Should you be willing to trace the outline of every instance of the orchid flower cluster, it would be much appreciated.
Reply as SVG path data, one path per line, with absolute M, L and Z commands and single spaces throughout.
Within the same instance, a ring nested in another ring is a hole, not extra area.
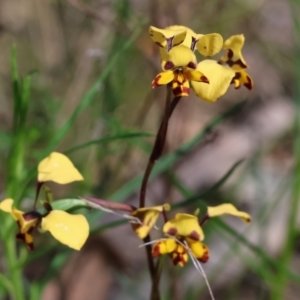
M 214 207 L 208 206 L 202 221 L 199 217 L 199 208 L 194 214 L 178 213 L 172 218 L 167 217 L 171 208 L 169 203 L 151 207 L 145 206 L 145 198 L 147 182 L 153 166 L 160 156 L 164 145 L 167 132 L 168 121 L 179 99 L 189 95 L 191 87 L 197 96 L 203 100 L 211 103 L 216 101 L 225 94 L 231 84 L 237 89 L 243 85 L 250 90 L 253 88 L 253 80 L 246 71 L 248 66 L 241 52 L 245 40 L 243 35 L 234 35 L 223 42 L 222 36 L 216 33 L 206 34 L 197 34 L 192 30 L 183 26 L 172 26 L 162 29 L 150 26 L 149 31 L 152 40 L 159 46 L 162 71 L 154 79 L 152 83 L 153 88 L 164 85 L 168 87 L 166 103 L 170 102 L 169 95 L 174 94 L 172 111 L 166 109 L 144 176 L 140 196 L 140 203 L 138 207 L 123 203 L 117 203 L 86 196 L 82 197 L 89 206 L 106 212 L 118 214 L 127 219 L 138 238 L 144 241 L 142 245 L 150 249 L 150 259 L 167 254 L 175 265 L 184 267 L 190 257 L 196 268 L 201 269 L 200 263 L 206 263 L 209 259 L 209 247 L 203 243 L 205 235 L 203 229 L 204 223 L 211 218 L 228 214 L 239 218 L 248 223 L 252 220 L 249 214 L 239 210 L 229 203 L 222 204 Z M 52 236 L 61 243 L 75 250 L 80 250 L 88 238 L 89 232 L 89 225 L 85 217 L 80 214 L 70 214 L 62 210 L 53 209 L 50 199 L 43 200 L 41 209 L 35 208 L 42 187 L 48 190 L 45 184 L 50 181 L 60 184 L 64 184 L 83 180 L 82 176 L 70 160 L 64 154 L 53 152 L 39 163 L 37 171 L 37 190 L 35 202 L 32 210 L 24 212 L 16 208 L 13 199 L 9 198 L 0 202 L 0 210 L 11 215 L 16 222 L 18 227 L 16 237 L 24 242 L 30 250 L 34 249 L 34 236 L 37 228 L 44 232 L 49 231 Z M 217 60 L 205 59 L 197 63 L 196 50 L 204 57 L 213 57 L 223 49 L 227 52 Z M 150 241 L 150 234 L 153 229 L 160 234 L 160 238 Z M 163 221 L 162 226 L 158 225 L 158 220 L 161 215 Z M 157 281 L 153 280 L 153 285 Z
M 221 96 L 225 94 L 230 84 L 234 84 L 236 89 L 240 88 L 243 85 L 250 90 L 253 88 L 253 81 L 249 74 L 245 71 L 247 65 L 241 53 L 245 40 L 243 35 L 235 35 L 230 37 L 223 44 L 223 39 L 221 35 L 217 33 L 205 34 L 197 34 L 192 30 L 183 26 L 172 26 L 162 29 L 150 26 L 149 31 L 151 38 L 160 48 L 161 67 L 163 71 L 156 76 L 152 83 L 153 88 L 171 83 L 173 92 L 175 96 L 188 96 L 190 92 L 190 83 L 197 97 L 208 102 L 216 102 Z M 197 59 L 195 53 L 196 49 L 203 57 L 210 57 L 214 56 L 220 52 L 222 48 L 228 52 L 218 60 L 207 59 L 200 61 L 197 65 Z

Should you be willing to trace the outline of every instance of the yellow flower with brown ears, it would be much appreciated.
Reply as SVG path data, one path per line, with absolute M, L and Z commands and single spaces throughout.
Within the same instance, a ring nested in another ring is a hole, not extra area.
M 152 89 L 162 85 L 166 85 L 172 82 L 172 87 L 173 93 L 176 97 L 189 95 L 190 87 L 189 81 L 195 81 L 204 82 L 208 83 L 208 79 L 200 72 L 195 70 L 196 68 L 196 58 L 194 54 L 191 49 L 187 48 L 186 46 L 180 45 L 181 46 L 174 47 L 168 52 L 163 53 L 165 59 L 162 64 L 163 72 L 159 73 L 152 82 Z
M 221 57 L 219 61 L 220 64 L 226 64 L 230 67 L 235 71 L 235 76 L 232 81 L 234 84 L 236 89 L 240 88 L 241 85 L 243 85 L 250 90 L 253 89 L 253 80 L 245 70 L 248 68 L 247 64 L 242 54 L 242 49 L 244 45 L 245 39 L 243 34 L 238 35 L 234 35 L 229 38 L 224 42 L 223 49 L 227 50 L 227 54 Z
M 52 181 L 61 184 L 65 184 L 70 183 L 76 181 L 82 181 L 83 177 L 75 167 L 68 157 L 61 153 L 56 152 L 52 152 L 51 154 L 40 162 L 38 166 L 38 182 L 43 182 Z
M 30 250 L 34 250 L 33 237 L 33 232 L 39 225 L 43 231 L 49 231 L 56 240 L 65 245 L 79 251 L 87 239 L 89 232 L 89 225 L 86 219 L 83 215 L 72 215 L 64 211 L 56 210 L 52 210 L 50 204 L 44 207 L 51 209 L 44 214 L 42 214 L 37 211 L 23 212 L 13 207 L 13 199 L 8 198 L 0 202 L 0 210 L 1 210 L 10 214 L 18 224 L 19 230 L 16 237 L 26 243 L 26 244 Z
M 189 255 L 193 255 L 198 261 L 202 262 L 206 262 L 209 258 L 209 251 L 207 246 L 201 242 L 204 238 L 204 233 L 198 222 L 198 218 L 193 215 L 181 213 L 175 214 L 175 218 L 167 222 L 163 227 L 163 231 L 169 238 L 161 240 L 154 244 L 152 254 L 154 257 L 165 254 L 170 254 L 172 258 L 174 265 L 179 265 L 183 267 L 187 262 Z
M 133 229 L 137 235 L 140 239 L 144 239 L 149 233 L 152 228 L 154 227 L 157 220 L 160 214 L 171 209 L 169 204 L 165 204 L 163 205 L 151 207 L 146 207 L 137 209 L 130 213 L 130 216 L 137 218 L 140 222 L 140 223 L 134 222 L 136 223 L 131 223 Z
M 173 261 L 174 265 L 179 265 L 183 267 L 187 262 L 189 256 L 190 256 L 195 266 L 200 262 L 204 263 L 208 261 L 209 257 L 209 248 L 202 242 L 204 239 L 204 232 L 199 224 L 197 216 L 189 214 L 177 213 L 174 218 L 165 223 L 163 229 L 163 233 L 167 236 L 165 238 L 157 240 L 153 246 L 152 251 L 152 255 L 155 257 L 166 254 L 170 255 Z M 227 214 L 235 216 L 240 218 L 248 224 L 251 220 L 250 214 L 238 210 L 231 204 L 226 203 L 215 207 L 208 207 L 206 215 L 201 224 L 210 218 Z

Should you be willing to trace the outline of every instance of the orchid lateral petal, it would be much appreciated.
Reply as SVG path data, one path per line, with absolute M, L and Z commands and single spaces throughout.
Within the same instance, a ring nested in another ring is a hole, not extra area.
M 221 96 L 225 94 L 231 83 L 234 76 L 235 76 L 235 72 L 227 66 L 223 66 L 219 64 L 213 60 L 204 60 L 197 65 L 197 71 L 199 71 L 205 75 L 209 82 L 209 84 L 198 82 L 192 81 L 191 83 L 194 91 L 197 96 L 201 99 L 207 102 L 211 103 L 217 101 Z
M 57 152 L 52 152 L 51 154 L 40 162 L 38 166 L 38 181 L 41 182 L 52 181 L 61 184 L 65 184 L 70 183 L 74 181 L 82 181 L 83 177 L 82 176 L 69 159 L 69 158 L 62 154 Z
M 155 257 L 166 254 L 171 253 L 176 249 L 177 245 L 176 241 L 173 239 L 170 238 L 168 239 L 156 242 L 153 247 L 152 250 L 152 256 Z
M 204 239 L 204 235 L 203 231 L 198 222 L 198 218 L 196 216 L 188 214 L 181 213 L 177 213 L 174 218 L 165 223 L 164 227 L 163 228 L 163 232 L 172 236 L 179 236 L 189 238 L 196 241 L 200 241 Z
M 152 82 L 152 88 L 155 88 L 162 85 L 165 85 L 171 82 L 174 78 L 174 72 L 170 70 L 171 71 L 165 71 L 158 74 Z
M 5 211 L 3 212 L 11 213 L 12 211 L 13 201 L 14 203 L 13 199 L 9 198 L 6 199 L 1 202 L 0 203 L 0 210 Z
M 244 59 L 241 52 L 244 44 L 245 39 L 243 34 L 240 35 L 236 35 L 232 36 L 225 41 L 223 47 L 223 49 L 227 50 L 227 54 L 221 57 L 222 58 L 218 61 L 221 63 L 225 63 L 229 65 L 233 70 L 238 71 L 239 71 L 248 67 L 245 60 Z
M 52 236 L 56 239 L 61 243 L 67 246 L 76 250 L 80 250 L 86 241 L 88 237 L 89 233 L 89 225 L 85 217 L 79 214 L 75 215 L 68 214 L 67 212 L 57 210 L 53 210 L 46 216 L 42 218 L 41 226 L 43 230 L 48 231 L 52 234 Z
M 198 241 L 194 241 L 189 239 L 187 239 L 187 243 L 191 251 L 196 258 L 198 260 L 204 263 L 208 261 L 209 259 L 209 251 L 208 247 L 204 244 Z
M 191 81 L 195 81 L 200 82 L 209 83 L 209 81 L 205 75 L 202 72 L 194 70 L 188 69 L 187 69 L 183 71 L 183 72 L 186 78 Z
M 244 222 L 249 223 L 250 223 L 251 219 L 251 217 L 248 213 L 241 211 L 237 210 L 236 207 L 229 203 L 224 204 L 213 207 L 207 207 L 207 215 L 210 217 L 215 217 L 228 214 L 231 215 L 241 218 Z
M 223 39 L 221 35 L 216 33 L 210 33 L 212 34 L 207 34 L 201 37 L 197 43 L 196 46 L 197 50 L 204 56 L 213 56 L 218 53 L 222 49 L 223 43 Z

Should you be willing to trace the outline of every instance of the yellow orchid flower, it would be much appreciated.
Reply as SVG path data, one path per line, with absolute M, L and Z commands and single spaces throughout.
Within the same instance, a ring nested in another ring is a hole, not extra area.
M 199 224 L 196 216 L 182 213 L 175 214 L 175 218 L 166 222 L 163 228 L 163 232 L 168 236 L 172 236 L 172 237 L 160 240 L 154 244 L 152 251 L 152 255 L 155 257 L 166 254 L 170 254 L 172 258 L 174 265 L 178 265 L 183 267 L 188 261 L 188 256 L 191 255 L 197 260 L 201 262 L 207 262 L 209 258 L 209 250 L 207 246 L 201 242 L 204 238 L 204 234 L 202 229 Z
M 197 70 L 204 74 L 209 81 L 209 85 L 201 82 L 192 81 L 191 84 L 194 91 L 197 96 L 201 99 L 207 102 L 211 103 L 217 101 L 221 96 L 225 94 L 231 83 L 236 73 L 229 67 L 220 65 L 216 61 L 212 60 L 205 60 L 200 62 L 197 66 Z
M 248 68 L 245 60 L 242 55 L 241 51 L 244 45 L 245 38 L 243 34 L 240 35 L 236 35 L 232 36 L 225 41 L 223 47 L 223 49 L 227 50 L 227 54 L 221 57 L 222 58 L 218 61 L 221 63 L 225 63 L 229 65 L 233 70 L 238 71 Z
M 227 54 L 222 57 L 219 61 L 220 65 L 221 64 L 225 63 L 235 71 L 235 75 L 231 83 L 234 83 L 236 89 L 240 88 L 243 84 L 247 89 L 252 90 L 253 88 L 253 81 L 249 74 L 244 70 L 248 67 L 245 60 L 242 55 L 242 50 L 245 40 L 244 35 L 234 35 L 227 39 L 224 43 L 223 49 L 227 50 Z
M 182 28 L 170 29 L 172 28 L 160 29 L 153 26 L 149 26 L 149 33 L 153 41 L 159 46 L 166 49 L 168 52 L 172 47 L 180 45 L 185 39 L 186 37 L 186 29 Z
M 0 204 L 0 210 L 1 210 L 10 214 L 18 224 L 19 230 L 16 237 L 24 241 L 30 250 L 34 250 L 33 239 L 33 230 L 40 225 L 44 231 L 49 231 L 56 240 L 76 250 L 80 250 L 87 238 L 89 233 L 89 226 L 86 218 L 82 215 L 72 215 L 63 211 L 55 210 L 51 210 L 44 215 L 43 215 L 36 211 L 33 211 L 25 213 L 13 207 L 13 199 L 4 199 Z
M 225 203 L 214 207 L 207 207 L 207 213 L 208 217 L 214 217 L 228 214 L 231 215 L 241 218 L 244 222 L 249 223 L 250 223 L 251 219 L 251 217 L 248 213 L 241 211 L 237 210 L 236 207 L 229 203 Z
M 166 60 L 163 64 L 163 68 L 164 72 L 159 73 L 152 82 L 152 88 L 167 84 L 172 83 L 172 87 L 173 93 L 176 97 L 189 95 L 190 87 L 189 81 L 208 82 L 207 78 L 200 72 L 195 70 L 196 68 L 196 58 L 193 52 L 188 48 L 182 45 L 174 47 L 168 52 L 164 53 Z
M 69 158 L 62 154 L 57 152 L 52 152 L 51 154 L 40 162 L 38 166 L 38 181 L 41 182 L 52 181 L 61 184 L 65 184 L 70 183 L 74 181 L 82 181 L 83 177 L 82 176 L 69 159 Z
M 137 235 L 140 239 L 144 239 L 149 233 L 155 224 L 159 216 L 163 211 L 167 211 L 171 209 L 169 204 L 165 204 L 163 205 L 151 207 L 146 207 L 137 209 L 129 214 L 129 215 L 134 217 L 140 220 L 141 224 L 135 223 L 131 223 L 133 229 Z

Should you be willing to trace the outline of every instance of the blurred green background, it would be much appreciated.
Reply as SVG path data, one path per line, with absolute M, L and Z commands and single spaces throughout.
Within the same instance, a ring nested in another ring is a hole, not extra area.
M 230 35 L 244 33 L 246 40 L 243 53 L 254 81 L 254 90 L 250 92 L 244 87 L 239 90 L 230 89 L 216 104 L 208 104 L 192 95 L 182 99 L 171 118 L 164 155 L 158 163 L 147 192 L 147 204 L 182 203 L 180 211 L 193 212 L 202 200 L 211 206 L 229 201 L 252 215 L 252 222 L 248 227 L 231 218 L 209 221 L 204 228 L 206 235 L 205 242 L 211 250 L 211 258 L 204 268 L 217 299 L 250 299 L 298 300 L 300 291 L 299 219 L 300 159 L 299 105 L 300 101 L 300 3 L 295 0 L 217 0 L 157 1 L 101 0 L 95 1 L 67 0 L 0 0 L 0 171 L 0 187 L 1 199 L 11 195 L 25 209 L 31 207 L 35 194 L 36 167 L 39 161 L 54 150 L 66 153 L 85 177 L 85 181 L 64 186 L 51 185 L 55 200 L 86 195 L 137 205 L 141 174 L 145 168 L 163 112 L 165 88 L 151 89 L 151 81 L 160 70 L 158 48 L 152 41 L 148 33 L 149 24 L 161 28 L 175 24 L 187 26 L 201 34 L 219 32 L 226 40 Z M 150 281 L 147 271 L 145 251 L 129 226 L 111 222 L 120 218 L 82 208 L 78 210 L 88 217 L 93 233 L 81 252 L 76 253 L 50 239 L 48 234 L 40 235 L 35 239 L 36 251 L 30 254 L 20 242 L 15 248 L 13 237 L 15 226 L 7 233 L 7 225 L 1 228 L 1 240 L 10 239 L 1 249 L 0 299 L 91 299 L 149 299 Z M 167 256 L 163 263 L 163 274 L 160 286 L 163 299 L 210 299 L 204 280 L 196 271 L 191 263 L 185 268 L 173 267 Z M 11 283 L 20 279 L 24 289 L 19 296 Z M 17 57 L 18 73 L 15 59 L 10 59 L 14 44 Z

